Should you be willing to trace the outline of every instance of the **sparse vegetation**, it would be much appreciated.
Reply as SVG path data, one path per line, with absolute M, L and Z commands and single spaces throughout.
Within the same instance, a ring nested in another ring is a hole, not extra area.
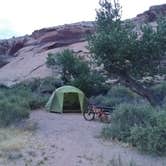
M 26 124 L 27 121 L 18 122 L 29 117 L 30 111 L 45 106 L 51 93 L 57 88 L 63 85 L 72 85 L 81 89 L 90 98 L 91 102 L 98 105 L 115 107 L 111 116 L 111 123 L 104 127 L 101 134 L 106 139 L 115 140 L 121 142 L 130 147 L 134 147 L 143 152 L 166 156 L 166 82 L 156 84 L 150 80 L 156 77 L 165 77 L 166 70 L 162 68 L 161 63 L 162 58 L 166 55 L 166 19 L 158 21 L 158 25 L 155 30 L 151 27 L 147 25 L 142 26 L 139 33 L 133 30 L 133 25 L 127 22 L 122 21 L 120 13 L 121 8 L 118 0 L 114 0 L 114 5 L 108 0 L 101 0 L 100 3 L 101 8 L 97 11 L 96 30 L 89 38 L 89 49 L 94 61 L 92 62 L 87 58 L 82 58 L 75 54 L 74 51 L 67 49 L 57 53 L 48 55 L 46 65 L 51 68 L 57 68 L 60 72 L 54 77 L 48 77 L 44 79 L 35 79 L 17 84 L 10 88 L 0 85 L 0 159 L 4 158 L 13 162 L 17 160 L 21 160 L 27 165 L 44 165 L 48 165 L 54 161 L 65 164 L 65 160 L 72 152 L 74 157 L 72 162 L 79 165 L 88 163 L 90 165 L 101 164 L 109 162 L 108 166 L 138 166 L 135 162 L 126 157 L 132 153 L 120 148 L 112 152 L 107 147 L 105 148 L 99 140 L 93 140 L 99 136 L 96 134 L 99 123 L 93 124 L 91 130 L 90 121 L 82 125 L 83 120 L 75 119 L 77 115 L 69 118 L 60 116 L 59 117 L 39 111 L 31 115 L 30 123 Z M 70 96 L 64 100 L 65 102 L 63 109 L 70 106 L 77 106 L 74 99 Z M 38 121 L 40 126 L 39 131 L 35 133 L 33 139 L 28 139 L 38 126 L 33 121 Z M 123 152 L 123 158 L 119 157 L 110 157 L 115 153 Z M 113 78 L 119 84 L 110 86 Z M 74 134 L 77 134 L 76 140 L 77 144 L 72 139 Z M 28 142 L 29 144 L 23 153 L 21 151 Z M 64 155 L 62 161 L 58 162 L 58 157 Z M 56 46 L 56 43 L 51 46 L 48 46 L 48 50 Z M 0 66 L 6 65 L 6 62 L 0 62 Z M 36 72 L 41 65 L 32 70 Z M 83 151 L 75 151 L 73 150 L 83 148 Z M 134 153 L 133 158 L 140 157 Z M 96 106 L 95 113 L 100 111 Z M 64 29 L 65 33 L 71 33 L 66 31 L 67 25 Z M 91 145 L 92 149 L 87 146 Z M 105 151 L 102 154 L 101 150 Z
M 162 82 L 157 84 L 151 87 L 152 91 L 154 91 L 155 94 L 159 97 L 162 102 L 162 104 L 165 104 L 165 100 L 164 99 L 166 96 L 166 82 L 164 81 Z
M 7 126 L 14 123 L 19 121 L 25 118 L 28 118 L 30 111 L 45 106 L 49 96 L 48 94 L 54 90 L 53 87 L 55 88 L 58 83 L 55 80 L 48 78 L 42 80 L 38 80 L 36 79 L 25 83 L 23 82 L 14 86 L 10 88 L 6 88 L 2 87 L 0 89 L 0 126 Z
M 138 103 L 145 102 L 142 98 L 135 93 L 133 93 L 130 89 L 120 85 L 114 85 L 116 86 L 112 86 L 110 90 L 105 94 L 91 97 L 90 100 L 93 103 L 99 105 L 108 106 L 112 106 L 114 107 L 120 104 L 125 103 L 131 103 L 135 104 Z
M 70 50 L 66 49 L 68 50 L 63 50 L 63 51 L 56 54 L 49 54 L 47 59 L 47 63 L 48 67 L 55 67 L 59 66 L 59 67 L 61 71 L 61 78 L 64 84 L 72 85 L 77 87 L 84 91 L 84 94 L 85 92 L 86 96 L 90 96 L 105 92 L 107 89 L 107 85 L 106 85 L 104 76 L 98 71 L 94 69 L 92 69 L 89 62 L 84 60 L 73 53 L 72 50 Z
M 25 146 L 28 136 L 30 136 L 31 131 L 29 129 L 28 131 L 26 130 L 16 128 L 12 127 L 8 127 L 10 128 L 0 128 L 0 153 L 2 149 L 2 151 L 6 152 L 5 153 L 11 152 L 18 151 Z
M 0 126 L 6 126 L 11 124 L 20 120 L 28 117 L 29 115 L 29 107 L 27 99 L 29 97 L 30 93 L 25 89 L 20 90 L 20 89 L 4 89 L 0 91 Z
M 165 56 L 166 49 L 165 45 L 166 41 L 166 19 L 164 18 L 158 22 L 158 25 L 155 30 L 151 27 L 147 25 L 143 25 L 140 29 L 141 35 L 133 30 L 133 26 L 129 22 L 125 22 L 121 20 L 121 9 L 120 4 L 115 0 L 113 4 L 110 0 L 100 1 L 100 8 L 97 12 L 96 21 L 96 33 L 91 36 L 89 40 L 89 47 L 91 52 L 98 64 L 103 65 L 105 72 L 107 72 L 108 76 L 116 76 L 120 81 L 123 85 L 128 87 L 134 92 L 146 99 L 151 105 L 156 106 L 161 105 L 161 99 L 147 86 L 143 82 L 139 81 L 145 77 L 149 76 L 153 77 L 158 74 L 160 75 L 165 74 L 165 70 L 162 69 L 160 63 L 163 56 Z
M 165 155 L 166 153 L 166 111 L 164 110 L 159 111 L 161 112 L 156 112 L 155 109 L 150 106 L 146 105 L 140 105 L 120 104 L 113 113 L 112 116 L 112 121 L 111 125 L 103 129 L 102 134 L 106 139 L 118 139 L 119 141 L 123 141 L 131 144 L 136 147 L 140 150 L 159 154 L 160 155 Z
M 128 163 L 124 163 L 122 160 L 121 156 L 117 157 L 115 157 L 111 160 L 110 161 L 110 162 L 108 166 L 137 166 L 137 165 L 134 161 L 130 160 L 132 161 L 128 161 Z

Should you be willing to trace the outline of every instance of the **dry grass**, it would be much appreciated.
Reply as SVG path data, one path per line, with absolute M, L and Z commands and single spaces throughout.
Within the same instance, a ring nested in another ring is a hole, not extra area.
M 128 163 L 124 163 L 124 162 L 121 157 L 120 154 L 119 156 L 114 158 L 111 160 L 110 161 L 109 165 L 107 166 L 139 166 L 134 162 L 136 161 L 130 160 L 132 161 L 128 161 Z
M 28 139 L 36 129 L 37 127 L 36 123 L 28 122 L 30 123 L 25 123 L 27 124 L 23 126 L 25 127 L 17 127 L 19 128 L 14 127 L 4 128 L 0 128 L 0 151 L 6 152 L 9 151 L 18 151 L 23 148 L 26 144 L 28 140 Z
M 0 131 L 0 150 L 5 151 L 14 151 L 12 150 L 16 151 L 22 148 L 26 143 L 26 141 L 29 135 L 29 132 L 20 130 L 15 128 L 4 128 L 6 129 L 1 128 Z

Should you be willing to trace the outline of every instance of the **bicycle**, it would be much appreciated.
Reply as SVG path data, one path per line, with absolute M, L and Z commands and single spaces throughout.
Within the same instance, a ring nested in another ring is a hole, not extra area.
M 94 120 L 95 118 L 95 117 L 99 119 L 99 120 L 103 122 L 107 122 L 107 123 L 111 121 L 111 117 L 110 113 L 113 109 L 112 107 L 108 107 L 98 106 L 90 104 L 89 104 L 87 108 L 83 113 L 83 116 L 85 120 L 90 121 Z

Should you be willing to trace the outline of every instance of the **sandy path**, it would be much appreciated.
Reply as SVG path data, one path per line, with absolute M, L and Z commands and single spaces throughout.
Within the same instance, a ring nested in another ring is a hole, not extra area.
M 34 135 L 30 137 L 26 146 L 22 151 L 23 157 L 12 162 L 7 164 L 12 166 L 16 165 L 17 166 L 37 166 L 41 165 L 46 166 L 112 166 L 108 163 L 113 159 L 117 158 L 120 156 L 123 162 L 125 163 L 131 160 L 134 160 L 138 166 L 166 166 L 166 158 L 153 157 L 146 155 L 142 155 L 134 149 L 126 148 L 111 142 L 104 142 L 99 136 L 103 124 L 99 122 L 89 122 L 84 120 L 80 114 L 61 114 L 49 113 L 42 111 L 36 111 L 31 114 L 30 121 L 38 122 L 38 128 Z M 123 165 L 126 166 L 126 164 Z

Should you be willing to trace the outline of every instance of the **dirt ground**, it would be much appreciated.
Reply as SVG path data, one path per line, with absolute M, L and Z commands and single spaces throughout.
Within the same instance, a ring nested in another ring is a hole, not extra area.
M 127 166 L 127 163 L 131 162 L 136 164 L 133 166 L 166 166 L 166 158 L 164 158 L 142 154 L 133 148 L 129 148 L 124 144 L 120 144 L 114 143 L 110 141 L 104 141 L 100 136 L 101 128 L 105 125 L 97 121 L 88 122 L 84 120 L 81 114 L 62 114 L 50 113 L 43 111 L 39 110 L 32 112 L 30 119 L 28 121 L 32 123 L 37 123 L 37 129 L 31 134 L 26 137 L 24 141 L 24 145 L 19 149 L 11 151 L 0 151 L 0 166 L 114 166 L 112 161 L 116 161 L 120 158 L 124 166 Z M 115 166 L 121 166 L 120 164 Z

